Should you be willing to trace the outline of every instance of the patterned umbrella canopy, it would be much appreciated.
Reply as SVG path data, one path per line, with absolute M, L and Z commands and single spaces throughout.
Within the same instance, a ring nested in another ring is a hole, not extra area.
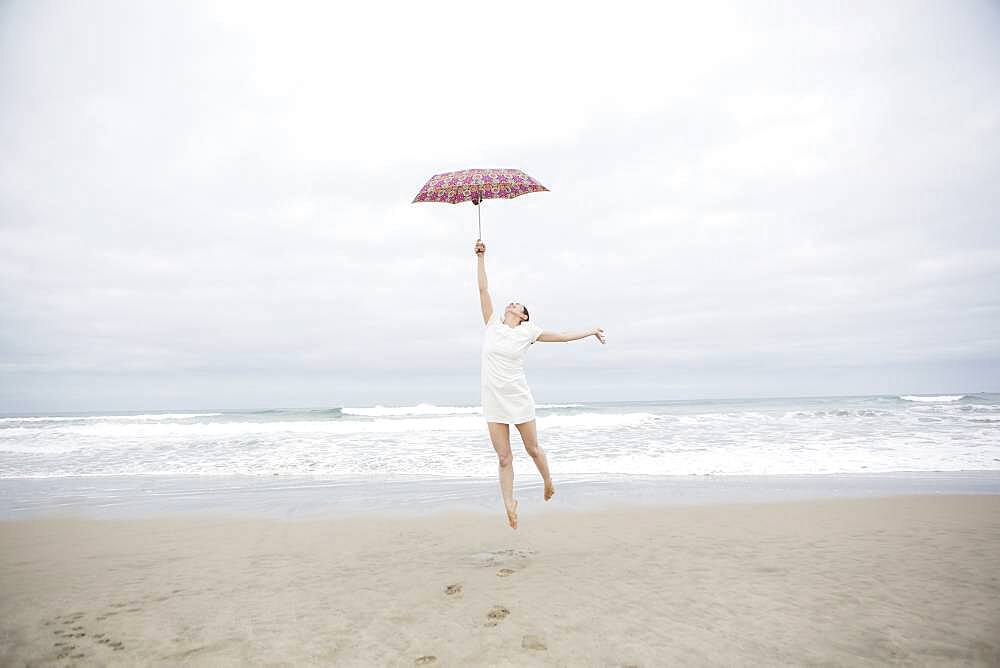
M 422 188 L 412 202 L 428 202 L 458 203 L 470 200 L 477 207 L 484 199 L 495 198 L 509 199 L 528 193 L 549 190 L 519 169 L 470 169 L 434 175 Z M 480 238 L 481 236 L 481 218 L 480 220 Z

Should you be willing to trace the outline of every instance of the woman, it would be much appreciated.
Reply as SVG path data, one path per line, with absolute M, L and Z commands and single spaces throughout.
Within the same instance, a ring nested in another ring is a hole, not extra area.
M 555 494 L 545 454 L 538 445 L 534 401 L 524 375 L 524 361 L 528 346 L 536 341 L 551 342 L 567 342 L 594 336 L 604 345 L 606 339 L 602 329 L 559 333 L 547 331 L 530 322 L 529 310 L 522 304 L 514 302 L 509 303 L 501 314 L 494 312 L 485 270 L 485 246 L 481 239 L 476 241 L 475 250 L 478 260 L 478 284 L 483 318 L 486 325 L 482 356 L 482 407 L 492 443 L 499 460 L 499 474 L 501 490 L 510 526 L 517 529 L 517 501 L 513 499 L 513 474 L 509 424 L 513 424 L 517 427 L 526 451 L 532 457 L 544 481 L 544 500 L 548 500 Z

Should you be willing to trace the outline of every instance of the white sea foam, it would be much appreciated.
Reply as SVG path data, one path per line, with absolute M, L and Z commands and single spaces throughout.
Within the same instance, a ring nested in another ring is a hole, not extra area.
M 341 414 L 371 417 L 417 416 L 477 414 L 481 413 L 481 408 L 477 406 L 439 406 L 423 403 L 412 406 L 397 406 L 399 407 L 377 405 L 373 407 L 345 407 L 341 409 Z
M 626 427 L 637 426 L 655 419 L 655 415 L 649 413 L 635 412 L 636 413 L 613 414 L 587 413 L 572 415 L 555 415 L 539 417 L 536 420 L 539 429 L 562 428 L 590 428 L 613 427 Z
M 91 416 L 81 416 L 77 417 L 67 416 L 54 416 L 6 417 L 0 418 L 0 422 L 4 423 L 33 422 L 106 421 L 145 421 L 171 420 L 220 416 L 224 413 L 165 413 L 163 414 L 121 415 Z
M 966 395 L 949 395 L 929 396 L 907 395 L 903 395 L 898 398 L 906 401 L 921 402 L 951 402 L 963 399 Z
M 561 474 L 745 474 L 989 470 L 1000 469 L 1000 421 L 1000 395 L 977 395 L 976 403 L 888 401 L 884 397 L 658 404 L 540 404 L 537 418 L 541 443 Z M 496 457 L 478 407 L 421 404 L 403 407 L 370 407 L 390 411 L 371 415 L 353 415 L 330 409 L 208 413 L 153 414 L 151 420 L 133 416 L 90 416 L 47 423 L 40 420 L 0 424 L 0 478 L 111 475 L 370 475 L 496 476 Z M 523 457 L 517 432 L 511 429 L 511 446 Z
M 345 407 L 340 410 L 343 415 L 352 415 L 366 417 L 397 417 L 420 416 L 482 414 L 481 406 L 439 406 L 432 404 L 422 403 L 411 406 L 388 406 L 378 405 L 371 407 Z M 583 408 L 583 404 L 536 404 L 536 409 L 579 408 Z
M 259 422 L 245 421 L 190 423 L 128 423 L 102 422 L 83 424 L 67 424 L 55 429 L 44 430 L 22 426 L 0 429 L 0 452 L 67 452 L 83 449 L 112 449 L 122 447 L 157 447 L 166 444 L 205 444 L 258 442 L 283 443 L 295 438 L 321 442 L 327 438 L 350 435 L 361 438 L 368 434 L 376 435 L 477 432 L 486 433 L 485 425 L 481 416 L 454 416 L 389 418 L 370 420 L 312 420 Z M 595 412 L 573 415 L 557 415 L 538 417 L 537 422 L 539 430 L 554 428 L 567 429 L 593 429 L 634 426 L 655 417 L 647 413 L 601 414 Z

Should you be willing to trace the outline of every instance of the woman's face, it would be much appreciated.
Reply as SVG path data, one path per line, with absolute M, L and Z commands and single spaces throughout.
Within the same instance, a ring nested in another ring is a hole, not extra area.
M 504 313 L 512 313 L 516 315 L 520 321 L 524 319 L 524 307 L 522 304 L 515 302 L 510 302 L 507 306 Z

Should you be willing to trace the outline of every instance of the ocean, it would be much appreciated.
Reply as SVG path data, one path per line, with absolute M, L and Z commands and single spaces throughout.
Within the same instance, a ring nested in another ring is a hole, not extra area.
M 1000 470 L 1000 394 L 922 395 L 543 404 L 537 406 L 538 433 L 555 475 L 747 475 L 981 471 Z M 409 406 L 347 406 L 322 409 L 214 410 L 133 413 L 119 412 L 0 417 L 0 479 L 130 476 L 300 476 L 329 477 L 378 475 L 391 477 L 494 478 L 497 463 L 479 407 L 421 404 Z M 517 431 L 511 428 L 516 461 L 526 459 Z

